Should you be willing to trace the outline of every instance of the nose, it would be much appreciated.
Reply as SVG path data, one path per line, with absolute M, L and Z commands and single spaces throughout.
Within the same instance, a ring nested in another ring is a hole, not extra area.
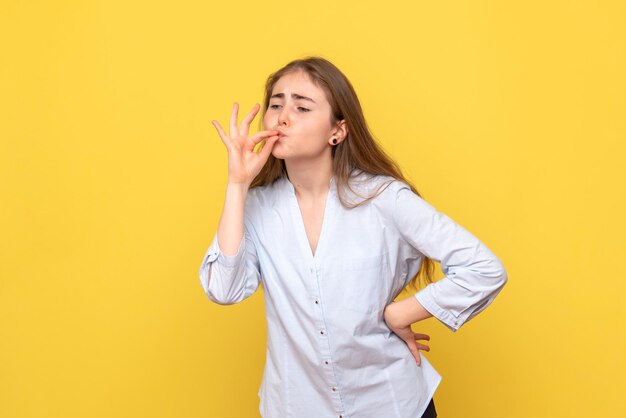
M 288 123 L 288 111 L 287 106 L 283 106 L 281 110 L 278 115 L 278 126 L 286 126 Z

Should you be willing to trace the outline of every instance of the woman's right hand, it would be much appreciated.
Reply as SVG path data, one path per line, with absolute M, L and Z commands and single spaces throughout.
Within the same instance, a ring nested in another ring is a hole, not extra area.
M 268 159 L 274 144 L 279 137 L 277 130 L 268 130 L 260 131 L 251 137 L 248 136 L 250 124 L 256 115 L 260 107 L 257 103 L 241 122 L 241 127 L 237 128 L 238 112 L 238 105 L 235 101 L 231 115 L 229 136 L 226 134 L 218 122 L 214 120 L 212 122 L 218 132 L 222 141 L 226 147 L 228 152 L 228 183 L 241 184 L 249 186 L 260 171 Z M 260 152 L 254 153 L 254 147 L 265 138 L 268 138 Z

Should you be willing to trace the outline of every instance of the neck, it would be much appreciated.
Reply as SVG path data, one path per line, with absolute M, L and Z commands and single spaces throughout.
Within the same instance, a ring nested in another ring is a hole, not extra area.
M 330 183 L 333 176 L 332 163 L 332 159 L 321 161 L 302 160 L 298 161 L 289 160 L 285 160 L 285 165 L 288 177 L 293 186 L 298 197 L 313 198 L 322 197 L 326 195 L 330 188 Z

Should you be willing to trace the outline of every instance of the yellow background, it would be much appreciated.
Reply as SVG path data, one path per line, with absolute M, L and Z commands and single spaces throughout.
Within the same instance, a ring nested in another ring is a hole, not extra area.
M 440 417 L 626 417 L 623 400 L 625 368 L 624 172 L 626 129 L 626 7 L 624 1 L 474 1 L 446 2 L 314 1 L 228 2 L 0 1 L 0 417 L 258 417 L 258 391 L 265 358 L 265 317 L 261 291 L 239 304 L 226 307 L 211 303 L 204 294 L 196 273 L 217 226 L 227 179 L 227 153 L 210 121 L 215 118 L 226 128 L 233 101 L 241 103 L 240 118 L 261 100 L 265 77 L 288 61 L 311 54 L 326 57 L 342 69 L 356 88 L 372 131 L 429 202 L 475 234 L 501 258 L 509 274 L 509 283 L 489 308 L 454 334 L 433 317 L 413 327 L 431 336 L 429 359 L 444 378 L 434 397 Z

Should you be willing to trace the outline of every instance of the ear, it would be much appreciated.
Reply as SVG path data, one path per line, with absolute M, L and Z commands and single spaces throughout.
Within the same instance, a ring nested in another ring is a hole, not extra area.
M 341 143 L 346 137 L 348 133 L 347 126 L 344 118 L 343 120 L 339 121 L 336 126 L 331 133 L 333 138 L 337 138 L 337 144 Z

